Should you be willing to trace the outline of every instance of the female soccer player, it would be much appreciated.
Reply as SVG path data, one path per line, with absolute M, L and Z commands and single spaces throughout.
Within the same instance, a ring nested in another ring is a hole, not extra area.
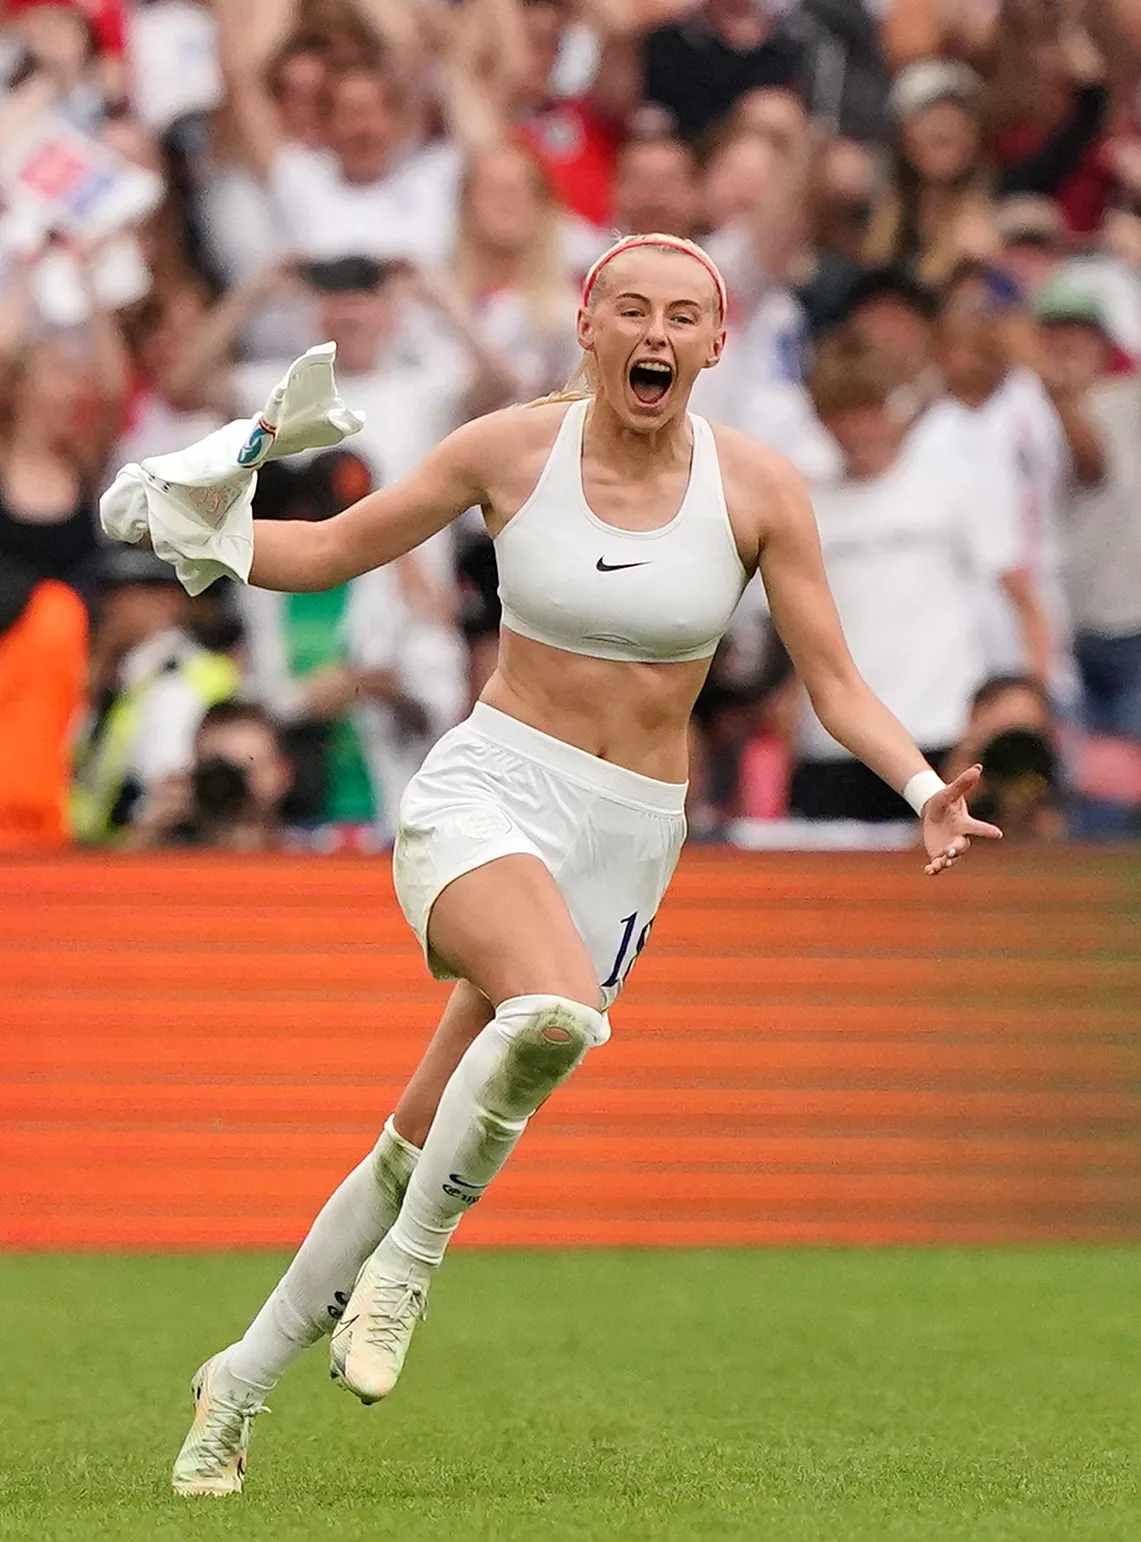
M 975 836 L 1001 833 L 971 818 L 966 804 L 978 767 L 946 787 L 893 717 L 863 682 L 848 653 L 825 580 L 811 507 L 800 479 L 772 449 L 686 413 L 695 377 L 718 361 L 724 342 L 725 288 L 702 249 L 666 235 L 622 240 L 588 274 L 578 321 L 587 390 L 475 420 L 448 437 L 413 473 L 323 524 L 257 523 L 251 583 L 285 591 L 327 589 L 399 557 L 477 504 L 497 545 L 504 621 L 498 667 L 469 720 L 440 739 L 402 799 L 393 861 L 397 896 L 436 976 L 459 980 L 435 1036 L 375 1149 L 327 1202 L 289 1270 L 241 1341 L 210 1359 L 193 1381 L 197 1416 L 173 1470 L 179 1494 L 240 1492 L 251 1418 L 286 1365 L 331 1328 L 332 1374 L 366 1403 L 384 1397 L 395 1383 L 432 1278 L 456 1225 L 501 1169 L 536 1109 L 610 1033 L 606 1014 L 647 935 L 683 845 L 688 718 L 717 644 L 751 575 L 760 569 L 777 625 L 821 720 L 834 737 L 904 795 L 921 817 L 930 875 L 951 868 Z

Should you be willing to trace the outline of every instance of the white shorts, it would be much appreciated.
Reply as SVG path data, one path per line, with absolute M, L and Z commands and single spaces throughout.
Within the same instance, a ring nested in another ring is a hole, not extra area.
M 435 978 L 454 978 L 428 946 L 428 922 L 435 900 L 448 884 L 469 871 L 509 854 L 536 855 L 550 869 L 594 964 L 606 1008 L 612 1003 L 643 945 L 677 863 L 686 832 L 684 812 L 686 785 L 660 782 L 599 759 L 485 705 L 477 704 L 469 718 L 438 741 L 404 792 L 400 805 L 393 859 L 395 889 L 403 913 L 417 935 Z

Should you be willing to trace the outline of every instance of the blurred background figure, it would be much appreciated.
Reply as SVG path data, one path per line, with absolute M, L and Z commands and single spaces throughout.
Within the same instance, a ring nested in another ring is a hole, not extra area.
M 865 270 L 851 283 L 833 319 L 880 358 L 892 374 L 897 406 L 909 418 L 914 418 L 942 392 L 943 382 L 936 358 L 936 324 L 940 309 L 939 295 L 901 268 L 884 267 Z
M 1131 0 L 432 0 L 6 0 L 0 21 L 0 566 L 69 586 L 92 612 L 90 690 L 78 713 L 84 838 L 121 838 L 151 773 L 145 733 L 141 767 L 111 765 L 98 749 L 113 699 L 148 692 L 119 673 L 140 640 L 122 620 L 121 584 L 101 592 L 96 496 L 120 465 L 184 446 L 231 417 L 258 411 L 290 360 L 312 343 L 334 340 L 343 395 L 368 421 L 344 458 L 266 474 L 261 507 L 322 518 L 354 489 L 391 483 L 470 416 L 559 390 L 576 363 L 575 314 L 582 275 L 615 233 L 664 231 L 706 242 L 730 285 L 730 339 L 720 366 L 701 378 L 694 409 L 780 448 L 816 486 L 826 547 L 836 511 L 886 485 L 886 530 L 899 478 L 934 486 L 941 461 L 972 464 L 976 506 L 959 522 L 960 598 L 970 590 L 981 659 L 966 696 L 988 678 L 1041 681 L 1057 723 L 1051 799 L 1077 834 L 1131 829 L 1141 597 L 1137 595 L 1136 385 L 1141 359 L 1141 16 Z M 233 690 L 272 713 L 292 772 L 281 818 L 331 844 L 342 829 L 384 841 L 403 777 L 479 691 L 495 664 L 499 607 L 494 549 L 476 509 L 393 571 L 329 596 L 262 597 L 215 588 L 192 607 L 143 583 L 158 629 L 223 662 Z M 790 767 L 829 757 L 806 749 L 761 585 L 752 584 L 714 664 L 694 733 L 693 823 L 710 834 L 731 835 L 736 818 L 778 819 L 788 806 Z M 808 390 L 816 362 L 858 343 L 859 371 L 888 390 L 888 413 L 859 407 L 856 440 L 903 437 L 878 473 L 863 475 Z M 193 726 L 182 726 L 159 774 L 188 775 Z M 967 705 L 925 731 L 934 751 L 955 745 Z M 862 804 L 839 793 L 836 813 L 854 818 Z
M 185 771 L 168 773 L 149 790 L 131 826 L 127 845 L 136 850 L 165 846 L 187 846 L 248 853 L 272 851 L 284 847 L 287 831 L 282 814 L 293 775 L 273 720 L 263 709 L 249 702 L 229 700 L 207 707 L 194 734 L 192 762 Z
M 974 764 L 981 764 L 984 773 L 978 791 L 979 806 L 988 808 L 990 819 L 1001 822 L 1005 840 L 1056 840 L 1065 834 L 1061 756 L 1057 723 L 1048 693 L 1037 679 L 1027 676 L 1001 676 L 988 679 L 973 696 L 965 735 L 947 765 L 953 775 Z
M 287 812 L 297 825 L 369 828 L 380 840 L 392 838 L 400 795 L 436 737 L 459 721 L 467 705 L 466 661 L 452 610 L 422 563 L 411 557 L 330 591 L 294 595 L 243 587 L 237 595 L 246 639 L 246 692 L 286 727 L 283 743 L 293 763 L 293 786 Z M 341 449 L 309 458 L 300 466 L 282 462 L 266 468 L 258 493 L 258 517 L 318 520 L 332 517 L 372 487 L 370 468 L 353 451 Z
M 168 775 L 187 772 L 192 761 L 194 734 L 206 708 L 233 695 L 241 678 L 235 659 L 202 647 L 191 632 L 192 606 L 169 565 L 142 548 L 117 546 L 103 556 L 100 572 L 99 613 L 92 640 L 91 697 L 77 747 L 74 816 L 77 839 L 93 845 L 122 840 L 144 799 Z
M 0 851 L 61 847 L 70 840 L 71 823 L 68 811 L 71 764 L 71 733 L 83 702 L 86 668 L 87 614 L 74 590 L 55 580 L 41 580 L 33 570 L 13 559 L 0 560 Z
M 693 239 L 697 232 L 699 212 L 698 164 L 693 151 L 682 139 L 662 133 L 631 138 L 623 147 L 618 158 L 614 191 L 613 226 L 620 235 L 660 232 Z
M 1070 619 L 1063 589 L 1059 520 L 1066 475 L 1066 454 L 1061 422 L 1038 376 L 1012 363 L 1010 342 L 1001 320 L 985 309 L 961 308 L 951 299 L 939 331 L 938 355 L 946 393 L 927 410 L 915 433 L 928 440 L 943 439 L 949 451 L 975 467 L 981 502 L 973 529 L 1008 557 L 995 585 L 980 597 L 979 620 L 988 675 L 1029 673 L 1044 683 L 1058 703 L 1073 708 L 1076 688 Z
M 1064 535 L 1068 582 L 1077 632 L 1075 646 L 1082 677 L 1088 725 L 1093 731 L 1141 740 L 1141 434 L 1141 378 L 1115 369 L 1117 347 L 1109 333 L 1105 313 L 1095 298 L 1059 288 L 1043 294 L 1038 309 L 1056 393 L 1064 393 L 1071 406 L 1067 417 L 1074 478 L 1065 509 Z
M 96 502 L 109 450 L 116 434 L 129 385 L 130 361 L 116 320 L 94 302 L 88 328 L 74 333 L 48 328 L 33 310 L 30 268 L 20 264 L 12 275 L 0 301 L 0 559 L 25 563 L 39 578 L 60 580 L 90 599 L 96 572 Z
M 979 588 L 993 582 L 1008 559 L 972 533 L 980 515 L 973 467 L 956 454 L 926 440 L 908 439 L 908 421 L 893 400 L 893 377 L 885 362 L 858 340 L 840 335 L 821 345 L 809 380 L 814 404 L 843 457 L 840 477 L 817 488 L 815 502 L 827 574 L 854 660 L 866 680 L 904 724 L 936 768 L 946 765 L 966 726 L 971 697 L 982 681 L 985 664 L 976 618 Z M 907 819 L 907 810 L 899 796 L 849 756 L 826 734 L 805 700 L 799 719 L 790 800 L 792 812 L 812 821 L 849 818 L 872 824 Z

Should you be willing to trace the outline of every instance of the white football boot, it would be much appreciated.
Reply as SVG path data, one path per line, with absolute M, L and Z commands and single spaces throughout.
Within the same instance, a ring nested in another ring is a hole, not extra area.
M 196 1415 L 173 1467 L 172 1484 L 175 1493 L 182 1496 L 241 1494 L 243 1486 L 253 1416 L 268 1411 L 261 1399 L 260 1391 L 236 1380 L 227 1373 L 223 1364 L 224 1351 L 212 1357 L 197 1372 L 191 1383 Z
M 434 1268 L 399 1254 L 383 1241 L 361 1268 L 344 1312 L 332 1333 L 330 1343 L 330 1375 L 365 1404 L 375 1403 L 389 1394 L 399 1378 L 416 1323 L 426 1315 L 427 1295 Z

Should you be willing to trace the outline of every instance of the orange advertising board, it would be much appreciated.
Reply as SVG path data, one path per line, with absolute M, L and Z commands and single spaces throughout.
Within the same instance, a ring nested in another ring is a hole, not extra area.
M 1141 860 L 1118 851 L 981 852 L 949 879 L 925 880 L 913 855 L 785 856 L 694 850 L 686 855 L 648 947 L 612 1015 L 614 1036 L 540 1112 L 503 1177 L 459 1232 L 464 1244 L 539 1245 L 957 1242 L 1141 1236 Z M 368 857 L 233 859 L 194 855 L 78 856 L 0 863 L 0 1246 L 25 1249 L 286 1246 L 295 1243 L 327 1194 L 369 1147 L 429 1034 L 448 988 L 431 981 L 394 901 L 387 861 Z

